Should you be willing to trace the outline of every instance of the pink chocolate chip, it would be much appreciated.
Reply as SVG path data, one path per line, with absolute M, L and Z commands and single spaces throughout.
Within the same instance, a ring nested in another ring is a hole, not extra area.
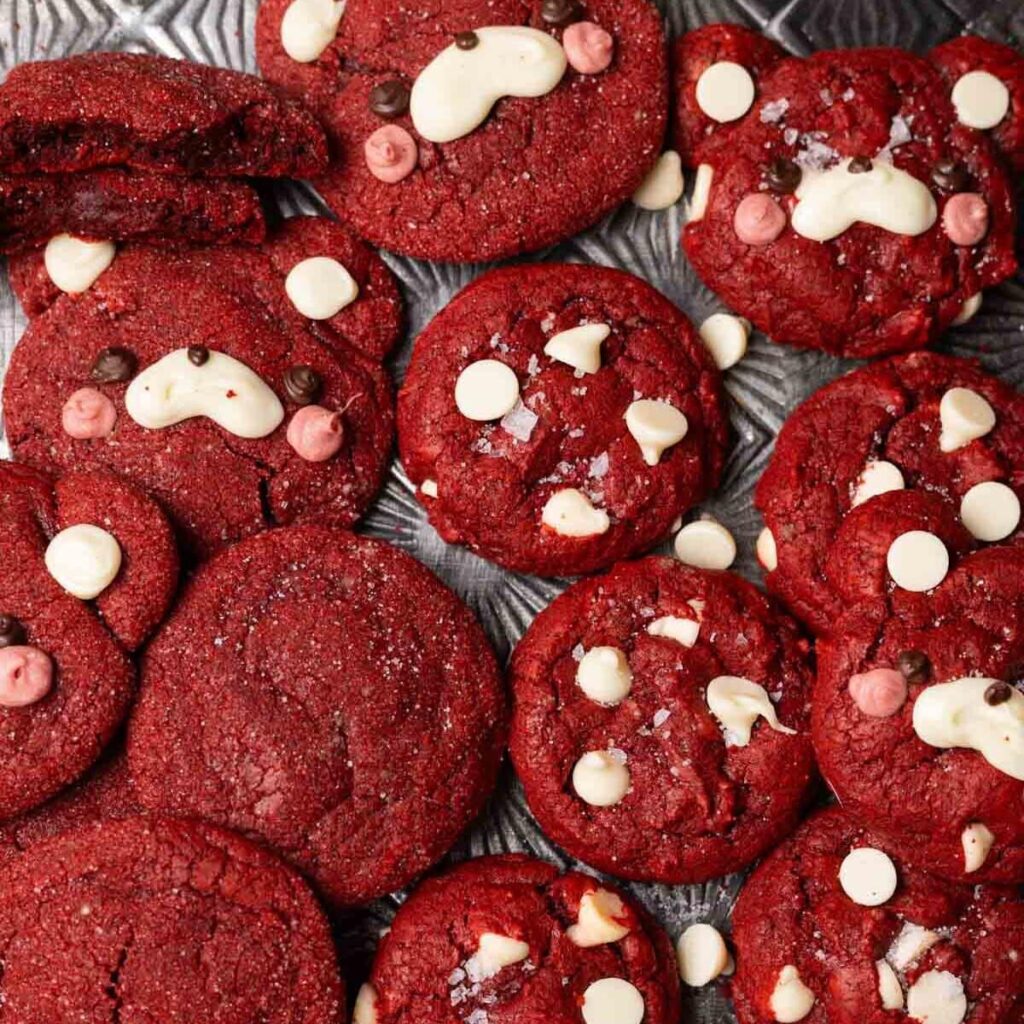
M 954 244 L 966 246 L 975 245 L 983 239 L 988 231 L 989 219 L 988 205 L 982 196 L 975 193 L 962 192 L 951 196 L 943 209 L 942 222 L 947 235 Z
M 288 426 L 286 436 L 289 443 L 299 456 L 306 461 L 319 462 L 328 460 L 340 449 L 343 438 L 343 426 L 340 413 L 331 411 L 319 405 L 310 405 L 301 408 L 294 414 Z
M 86 387 L 75 391 L 67 400 L 62 411 L 62 426 L 66 433 L 75 439 L 88 439 L 108 436 L 112 431 L 117 417 L 115 407 L 109 398 L 96 389 Z
M 582 21 L 572 24 L 564 30 L 562 43 L 569 63 L 576 71 L 585 74 L 597 74 L 608 68 L 612 60 L 614 45 L 613 37 L 605 30 L 593 22 Z
M 0 649 L 0 706 L 16 708 L 34 704 L 43 698 L 51 689 L 53 672 L 51 660 L 47 654 L 34 646 L 11 646 Z
M 854 675 L 850 679 L 848 685 L 849 692 L 854 702 L 863 714 L 874 717 L 887 717 L 896 713 L 905 702 L 908 690 L 906 680 L 900 672 L 893 669 L 881 668 Z
M 376 129 L 365 141 L 364 152 L 366 163 L 371 173 L 378 179 L 387 183 L 395 183 L 407 177 L 417 165 L 418 157 L 417 145 L 410 133 L 397 125 L 389 124 Z
M 737 207 L 734 218 L 734 229 L 740 240 L 749 245 L 765 245 L 775 240 L 782 232 L 786 224 L 786 215 L 782 208 L 770 197 L 763 193 L 752 193 L 744 198 Z

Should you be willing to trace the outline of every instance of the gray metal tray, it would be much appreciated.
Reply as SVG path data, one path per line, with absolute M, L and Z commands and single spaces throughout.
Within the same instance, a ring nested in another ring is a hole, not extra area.
M 257 0 L 0 0 L 0 69 L 4 73 L 16 63 L 97 49 L 152 52 L 256 72 L 253 36 Z M 659 0 L 672 36 L 706 22 L 724 20 L 750 24 L 798 54 L 839 46 L 890 44 L 920 51 L 966 30 L 1024 46 L 1024 3 L 1012 0 Z M 752 547 L 761 525 L 751 505 L 752 490 L 768 458 L 780 424 L 802 399 L 851 365 L 835 358 L 774 345 L 756 334 L 746 358 L 725 376 L 736 440 L 720 491 L 699 510 L 714 515 L 732 530 L 741 549 L 735 568 L 750 579 L 760 579 Z M 503 659 L 537 613 L 567 584 L 507 572 L 441 540 L 427 523 L 397 460 L 384 490 L 360 529 L 398 545 L 433 569 L 475 609 Z M 676 302 L 696 323 L 723 307 L 696 277 L 678 248 L 681 208 L 651 215 L 628 204 L 597 227 L 532 259 L 588 262 L 621 267 L 642 276 Z M 986 367 L 1019 387 L 1024 383 L 1024 275 L 986 294 L 981 312 L 968 324 L 950 333 L 939 348 L 980 358 Z M 488 811 L 451 854 L 452 858 L 523 849 L 564 865 L 572 862 L 542 834 L 525 805 L 520 786 L 507 766 Z M 402 285 L 409 312 L 409 333 L 392 366 L 400 382 L 417 333 L 450 298 L 484 269 L 429 263 L 383 254 Z M 725 928 L 741 878 L 733 876 L 699 886 L 624 885 L 661 921 L 674 939 L 688 923 L 703 919 Z M 359 984 L 376 940 L 406 894 L 398 893 L 336 923 L 339 943 L 350 983 Z M 684 1020 L 698 1024 L 724 1024 L 735 1020 L 727 1001 L 716 987 L 684 993 Z M 0 279 L 0 371 L 26 323 L 4 279 Z M 324 212 L 315 194 L 301 185 L 288 185 L 278 191 L 283 212 Z M 6 442 L 0 435 L 0 456 L 10 457 Z

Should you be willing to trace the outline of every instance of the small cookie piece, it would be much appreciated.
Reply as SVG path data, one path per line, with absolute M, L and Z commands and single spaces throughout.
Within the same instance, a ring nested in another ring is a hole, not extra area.
M 1016 1024 L 1024 1010 L 1024 978 L 1015 955 L 1024 941 L 1024 904 L 1013 889 L 991 886 L 963 886 L 939 879 L 908 863 L 909 837 L 890 840 L 866 830 L 840 809 L 821 810 L 755 868 L 741 890 L 732 916 L 737 968 L 731 987 L 738 1024 L 775 1024 L 896 1020 L 957 1024 L 965 1018 L 968 999 L 972 1019 L 992 1024 Z M 843 867 L 851 856 L 866 853 L 865 861 L 877 864 L 881 876 L 863 878 L 870 886 L 883 881 L 888 892 L 895 868 L 896 889 L 879 905 L 864 905 L 843 891 Z
M 713 489 L 720 476 L 728 430 L 719 374 L 699 337 L 679 310 L 641 280 L 623 272 L 595 266 L 538 264 L 504 268 L 482 275 L 447 305 L 419 336 L 399 399 L 399 447 L 405 470 L 415 485 L 434 480 L 437 494 L 424 500 L 432 523 L 446 541 L 468 545 L 478 553 L 512 569 L 544 575 L 568 575 L 591 571 L 646 549 L 668 534 L 675 519 Z
M 203 1020 L 218 1024 L 239 1024 L 257 1020 L 272 1024 L 337 1024 L 343 1017 L 344 997 L 327 920 L 301 878 L 272 855 L 237 836 L 201 823 L 131 819 L 82 829 L 38 844 L 6 867 L 0 878 L 0 932 L 4 937 L 4 970 L 0 983 L 0 999 L 11 1022 L 97 1019 L 95 1015 L 166 1021 Z
M 609 574 L 574 584 L 537 617 L 513 654 L 510 677 L 515 702 L 510 750 L 531 809 L 547 834 L 575 857 L 618 876 L 674 884 L 699 882 L 741 869 L 789 832 L 797 823 L 815 775 L 809 736 L 810 647 L 793 622 L 750 584 L 730 573 L 695 569 L 668 558 L 654 557 L 616 566 Z M 598 756 L 628 773 L 628 784 L 615 800 L 595 800 L 577 784 L 577 765 Z M 600 666 L 619 680 L 629 673 L 628 684 L 607 701 L 608 688 L 594 689 L 593 672 Z M 618 658 L 595 657 L 594 651 L 618 651 Z
M 883 518 L 869 511 L 878 501 L 891 510 L 901 504 L 892 494 L 924 491 L 948 504 L 951 516 L 960 516 L 977 541 L 987 541 L 993 530 L 1012 540 L 1020 535 L 1019 522 L 1012 525 L 1011 508 L 999 514 L 999 529 L 971 494 L 978 487 L 997 483 L 1018 498 L 1024 496 L 1024 396 L 967 360 L 924 352 L 901 356 L 854 371 L 819 390 L 795 410 L 783 425 L 771 460 L 756 489 L 755 502 L 775 542 L 777 565 L 766 574 L 766 585 L 816 631 L 827 631 L 844 608 L 844 600 L 828 568 L 836 539 L 850 518 L 878 520 L 889 545 L 896 537 Z M 991 429 L 964 432 L 963 416 L 951 418 L 952 397 L 966 391 L 976 406 L 981 399 L 994 415 Z
M 377 950 L 371 973 L 357 1000 L 356 1021 L 383 1024 L 452 1024 L 481 1019 L 546 1021 L 552 1024 L 592 1024 L 602 1021 L 672 1024 L 679 1019 L 679 986 L 671 944 L 658 925 L 620 891 L 578 871 L 560 872 L 555 866 L 522 854 L 478 857 L 421 884 L 403 904 Z M 606 917 L 600 933 L 581 930 L 593 922 L 595 905 Z M 373 1013 L 360 1018 L 359 1007 L 373 1007 Z
M 506 731 L 505 701 L 498 669 L 483 632 L 464 605 L 415 560 L 390 546 L 342 531 L 310 526 L 276 530 L 235 545 L 201 567 L 167 623 L 147 649 L 140 698 L 128 728 L 128 757 L 137 798 L 148 810 L 204 818 L 257 837 L 311 876 L 322 894 L 335 905 L 359 904 L 404 885 L 441 856 L 482 807 L 495 782 Z

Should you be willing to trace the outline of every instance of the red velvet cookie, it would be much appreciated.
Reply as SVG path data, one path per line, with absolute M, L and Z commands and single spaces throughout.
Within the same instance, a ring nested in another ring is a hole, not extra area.
M 607 575 L 575 584 L 538 616 L 513 654 L 511 673 L 515 702 L 510 750 L 531 808 L 547 834 L 578 858 L 616 875 L 676 884 L 702 881 L 741 869 L 795 827 L 815 776 L 809 733 L 810 649 L 793 622 L 750 584 L 734 574 L 693 569 L 669 558 L 650 558 L 617 566 Z
M 821 770 L 846 809 L 898 841 L 907 858 L 926 870 L 956 879 L 1024 883 L 1024 630 L 1024 548 L 996 546 L 956 560 L 956 550 L 935 540 L 942 533 L 934 524 L 916 523 L 913 533 L 903 533 L 888 552 L 888 582 L 880 592 L 858 596 L 827 638 L 818 644 L 818 675 L 814 694 L 813 735 Z M 909 567 L 917 574 L 934 569 L 938 584 L 926 591 L 900 575 Z M 917 538 L 915 560 L 893 553 L 909 536 Z M 845 568 L 858 574 L 865 559 L 857 557 Z M 943 557 L 954 564 L 943 576 Z
M 679 1018 L 679 986 L 673 952 L 667 937 L 653 921 L 619 891 L 577 871 L 560 874 L 555 866 L 521 854 L 481 857 L 423 883 L 402 906 L 379 946 L 369 981 L 360 990 L 354 1019 L 360 1024 L 455 1024 L 466 1022 L 574 1024 L 610 1021 L 674 1024 Z
M 11 818 L 45 801 L 80 776 L 97 760 L 125 717 L 134 692 L 135 675 L 127 652 L 138 647 L 167 611 L 177 580 L 177 560 L 170 526 L 156 504 L 116 477 L 98 473 L 69 474 L 53 484 L 39 473 L 8 461 L 0 464 L 0 687 L 0 820 Z
M 936 878 L 906 864 L 907 843 L 893 844 L 867 831 L 838 809 L 829 809 L 814 817 L 756 868 L 741 892 L 732 917 L 737 969 L 731 990 L 739 1024 L 767 1024 L 800 1020 L 808 1024 L 885 1024 L 909 1020 L 934 1024 L 1017 1024 L 1024 1013 L 1024 976 L 1019 961 L 1024 942 L 1024 904 L 1013 889 L 991 886 L 963 887 Z
M 481 629 L 460 601 L 412 558 L 380 542 L 315 526 L 273 531 L 234 546 L 200 569 L 171 618 L 145 652 L 141 697 L 129 727 L 128 752 L 135 792 L 146 809 L 209 819 L 263 840 L 308 874 L 333 904 L 355 905 L 404 885 L 443 854 L 483 805 L 494 784 L 505 739 L 505 703 L 497 666 Z
M 54 297 L 55 286 L 38 254 L 14 261 L 13 287 L 31 314 L 53 306 L 33 320 L 15 350 L 5 382 L 4 407 L 8 435 L 17 459 L 44 468 L 106 468 L 139 483 L 161 500 L 173 516 L 189 552 L 199 556 L 269 526 L 312 519 L 347 526 L 357 519 L 380 487 L 393 436 L 392 391 L 381 360 L 398 337 L 402 310 L 395 283 L 383 263 L 339 226 L 315 217 L 288 220 L 263 246 L 168 250 L 126 244 L 86 292 Z
M 884 532 L 888 530 L 888 513 L 876 517 L 864 512 L 890 490 L 926 491 L 947 501 L 954 517 L 964 511 L 964 523 L 979 541 L 1021 537 L 1021 531 L 1012 508 L 1024 495 L 1024 396 L 966 360 L 926 353 L 913 353 L 859 369 L 822 388 L 802 404 L 783 424 L 772 459 L 757 487 L 755 502 L 767 526 L 759 546 L 768 586 L 817 631 L 827 631 L 845 607 L 844 597 L 828 568 L 836 537 L 851 516 L 878 520 Z M 983 415 L 966 434 L 958 409 Z M 989 430 L 984 407 L 979 396 L 994 414 Z M 901 502 L 891 498 L 885 509 L 897 508 Z
M 327 127 L 333 164 L 315 183 L 332 209 L 360 235 L 385 248 L 422 258 L 461 261 L 493 260 L 550 245 L 595 223 L 634 192 L 660 153 L 667 115 L 667 65 L 661 17 L 649 0 L 439 0 L 429 3 L 400 0 L 366 0 L 348 7 L 335 26 L 317 19 L 317 7 L 302 0 L 262 0 L 256 22 L 256 51 L 263 75 L 309 105 Z
M 214 1024 L 341 1024 L 344 1018 L 344 996 L 326 919 L 302 879 L 268 853 L 227 832 L 197 823 L 135 819 L 79 830 L 37 846 L 4 869 L 0 881 L 0 940 L 4 966 L 0 989 L 5 1018 L 13 1024 L 44 1021 L 151 1020 L 169 1024 L 204 1021 Z
M 856 358 L 921 348 L 934 341 L 980 291 L 1013 275 L 1015 218 L 1011 184 L 998 154 L 983 134 L 958 123 L 944 78 L 929 62 L 893 48 L 821 52 L 807 59 L 784 59 L 758 80 L 756 102 L 732 128 L 705 139 L 695 157 L 699 170 L 683 247 L 699 275 L 727 303 L 776 340 Z
M 681 311 L 643 281 L 620 271 L 593 266 L 539 264 L 492 270 L 464 289 L 419 335 L 399 401 L 399 439 L 402 461 L 434 525 L 447 541 L 467 544 L 478 553 L 512 569 L 548 576 L 589 572 L 652 546 L 670 531 L 673 521 L 716 487 L 725 455 L 728 425 L 719 376 L 703 344 Z
M 253 75 L 161 56 L 120 52 L 93 52 L 56 60 L 22 63 L 11 69 L 0 89 L 0 173 L 68 172 L 118 166 L 173 174 L 227 176 L 307 176 L 322 170 L 328 158 L 323 130 L 301 105 L 284 97 Z

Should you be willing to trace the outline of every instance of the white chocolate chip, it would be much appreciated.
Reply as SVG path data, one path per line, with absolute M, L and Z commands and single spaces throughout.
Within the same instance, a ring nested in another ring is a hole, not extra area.
M 777 547 L 773 533 L 768 527 L 764 527 L 757 538 L 756 545 L 756 555 L 761 566 L 768 572 L 776 571 L 778 564 Z
M 781 970 L 770 999 L 770 1007 L 775 1021 L 779 1024 L 794 1024 L 806 1017 L 815 1004 L 815 995 L 803 982 L 796 967 L 792 965 L 786 965 Z
M 725 942 L 717 929 L 707 923 L 699 923 L 690 926 L 682 933 L 677 944 L 677 959 L 680 975 L 685 984 L 691 987 L 701 987 L 708 984 L 724 972 L 728 964 L 729 954 Z
M 429 497 L 436 498 L 438 497 L 438 487 L 436 481 L 428 478 L 423 481 L 420 486 L 420 491 Z
M 909 921 L 904 923 L 900 933 L 893 942 L 886 956 L 887 961 L 898 971 L 902 971 L 913 964 L 929 949 L 939 941 L 940 937 L 937 933 Z
M 706 699 L 711 712 L 719 722 L 725 733 L 726 744 L 732 746 L 745 746 L 750 743 L 754 723 L 762 716 L 774 731 L 795 736 L 796 730 L 783 726 L 779 721 L 774 707 L 764 687 L 744 678 L 732 676 L 720 676 L 711 680 L 707 688 Z
M 523 961 L 529 956 L 530 950 L 528 943 L 497 933 L 485 932 L 480 935 L 477 951 L 467 964 L 467 974 L 478 980 L 484 980 L 495 976 L 504 968 Z
M 117 576 L 122 562 L 122 552 L 117 540 L 106 530 L 91 524 L 77 524 L 69 527 L 55 535 L 45 551 L 44 560 L 49 573 L 65 591 L 83 600 L 93 599 L 105 590 Z
M 699 334 L 710 353 L 717 367 L 722 372 L 738 363 L 746 353 L 750 331 L 750 322 L 742 318 L 726 313 L 716 313 L 704 320 L 699 329 Z
M 664 451 L 683 440 L 687 434 L 688 423 L 684 414 L 669 403 L 657 400 L 641 399 L 631 403 L 624 416 L 628 430 L 640 447 L 645 463 L 651 466 L 658 464 Z
M 996 420 L 994 411 L 986 399 L 972 390 L 960 387 L 955 387 L 945 392 L 940 403 L 940 416 L 941 424 L 940 449 L 947 453 L 958 449 L 976 439 L 986 435 L 994 428 Z
M 664 210 L 676 204 L 683 194 L 685 184 L 679 153 L 673 150 L 669 150 L 661 154 L 654 165 L 632 197 L 633 203 L 643 209 L 651 211 Z
M 912 718 L 914 731 L 923 742 L 938 748 L 963 748 L 975 750 L 994 768 L 1013 778 L 1024 781 L 1024 694 L 1014 686 L 1009 687 L 1009 697 L 998 704 L 989 704 L 985 697 L 986 692 L 992 685 L 1000 685 L 1000 681 L 985 677 L 965 677 L 948 682 L 929 686 L 919 693 L 913 707 Z
M 600 646 L 589 649 L 584 655 L 577 666 L 576 681 L 580 688 L 591 700 L 606 706 L 615 706 L 627 697 L 631 689 L 632 673 L 625 653 L 619 649 L 611 646 Z
M 358 297 L 358 286 L 349 271 L 338 261 L 330 257 L 318 256 L 305 259 L 294 265 L 285 279 L 285 291 L 295 308 L 303 315 L 313 320 L 320 321 L 330 319 Z
M 724 526 L 710 518 L 689 523 L 680 530 L 675 539 L 674 546 L 675 555 L 681 562 L 699 568 L 713 570 L 727 570 L 736 558 L 737 548 L 734 538 Z
M 695 223 L 703 219 L 707 209 L 713 178 L 713 168 L 707 164 L 700 164 L 696 172 L 692 194 L 687 208 L 688 218 L 688 223 Z
M 367 982 L 359 988 L 353 1009 L 352 1024 L 377 1024 L 377 991 L 371 983 Z
M 981 308 L 983 296 L 980 292 L 969 297 L 966 301 L 958 314 L 951 323 L 952 326 L 959 326 L 964 324 L 971 320 Z
M 604 510 L 595 509 L 587 496 L 576 488 L 567 488 L 554 492 L 548 499 L 542 511 L 542 523 L 561 535 L 571 537 L 585 537 L 603 534 L 610 528 L 610 518 Z
M 603 323 L 589 323 L 557 333 L 549 339 L 544 348 L 544 353 L 550 357 L 585 373 L 596 373 L 601 367 L 601 345 L 611 332 L 610 325 Z
M 90 242 L 65 234 L 60 234 L 50 239 L 44 251 L 44 265 L 48 275 L 55 286 L 65 293 L 78 294 L 85 292 L 111 264 L 116 254 L 114 243 L 108 241 Z
M 568 929 L 567 936 L 577 947 L 588 948 L 616 942 L 630 933 L 630 927 L 622 922 L 626 917 L 626 911 L 621 899 L 618 895 L 603 889 L 597 889 L 586 893 L 581 899 L 577 916 L 577 922 Z
M 463 369 L 456 382 L 454 394 L 457 408 L 467 419 L 482 422 L 501 419 L 517 404 L 520 392 L 517 376 L 511 368 L 498 360 L 485 359 L 473 362 Z
M 961 980 L 947 971 L 930 970 L 921 975 L 910 988 L 907 995 L 907 1015 L 921 1024 L 961 1024 L 967 1012 L 967 1000 Z
M 948 551 L 940 538 L 928 531 L 914 530 L 901 534 L 890 545 L 887 555 L 887 568 L 890 576 L 900 588 L 913 592 L 926 592 L 939 585 L 948 573 L 949 565 Z
M 125 408 L 133 420 L 147 429 L 164 428 L 193 417 L 207 417 L 232 434 L 245 438 L 259 438 L 271 434 L 284 419 L 284 408 L 274 391 L 248 366 L 227 354 L 210 350 L 206 361 L 200 365 L 193 364 L 185 347 L 169 353 L 137 375 L 130 384 L 125 394 Z
M 869 907 L 880 906 L 889 900 L 895 892 L 898 880 L 895 865 L 889 856 L 882 851 L 871 847 L 862 847 L 851 850 L 844 859 L 839 869 L 839 883 L 848 897 L 859 905 Z
M 719 61 L 706 68 L 696 82 L 696 100 L 703 113 L 716 122 L 725 123 L 737 120 L 749 110 L 754 100 L 755 88 L 752 77 L 743 66 L 731 61 Z
M 644 999 L 638 989 L 629 982 L 619 978 L 607 977 L 594 982 L 584 991 L 581 1013 L 585 1024 L 641 1024 L 645 1013 Z
M 283 49 L 292 60 L 301 63 L 309 63 L 317 59 L 334 39 L 346 5 L 344 0 L 293 0 L 286 9 L 281 23 L 280 36 Z
M 850 506 L 855 507 L 878 495 L 904 489 L 905 485 L 903 474 L 897 466 L 887 460 L 872 460 L 867 463 L 856 484 Z
M 436 143 L 445 143 L 467 135 L 484 122 L 497 100 L 505 96 L 540 97 L 552 91 L 560 83 L 567 66 L 566 52 L 554 37 L 537 29 L 514 25 L 501 25 L 474 29 L 478 44 L 466 51 L 453 43 L 440 52 L 419 74 L 411 90 L 409 111 L 416 130 L 424 139 Z
M 630 776 L 628 770 L 621 760 L 608 751 L 591 751 L 584 754 L 577 762 L 573 769 L 572 778 L 573 787 L 579 797 L 589 805 L 599 807 L 609 807 L 619 803 L 627 793 L 630 785 Z
M 1021 518 L 1021 506 L 1019 498 L 1011 488 L 1000 482 L 989 481 L 977 484 L 970 488 L 961 501 L 960 514 L 963 524 L 976 539 L 987 542 L 1003 540 L 1016 530 Z
M 890 1010 L 902 1009 L 904 1005 L 904 995 L 898 976 L 889 963 L 884 959 L 879 959 L 876 963 L 876 969 L 878 977 L 878 990 L 883 1009 Z
M 670 639 L 686 647 L 692 647 L 697 641 L 701 627 L 697 620 L 672 616 L 663 616 L 650 623 L 647 629 L 648 635 Z
M 995 835 L 981 822 L 969 824 L 963 831 L 961 839 L 964 856 L 964 871 L 969 874 L 979 870 L 984 864 L 995 841 Z
M 958 120 L 966 126 L 983 130 L 991 129 L 1000 123 L 1007 115 L 1010 103 L 1009 91 L 1003 81 L 986 71 L 976 70 L 962 75 L 954 85 L 951 96 Z

